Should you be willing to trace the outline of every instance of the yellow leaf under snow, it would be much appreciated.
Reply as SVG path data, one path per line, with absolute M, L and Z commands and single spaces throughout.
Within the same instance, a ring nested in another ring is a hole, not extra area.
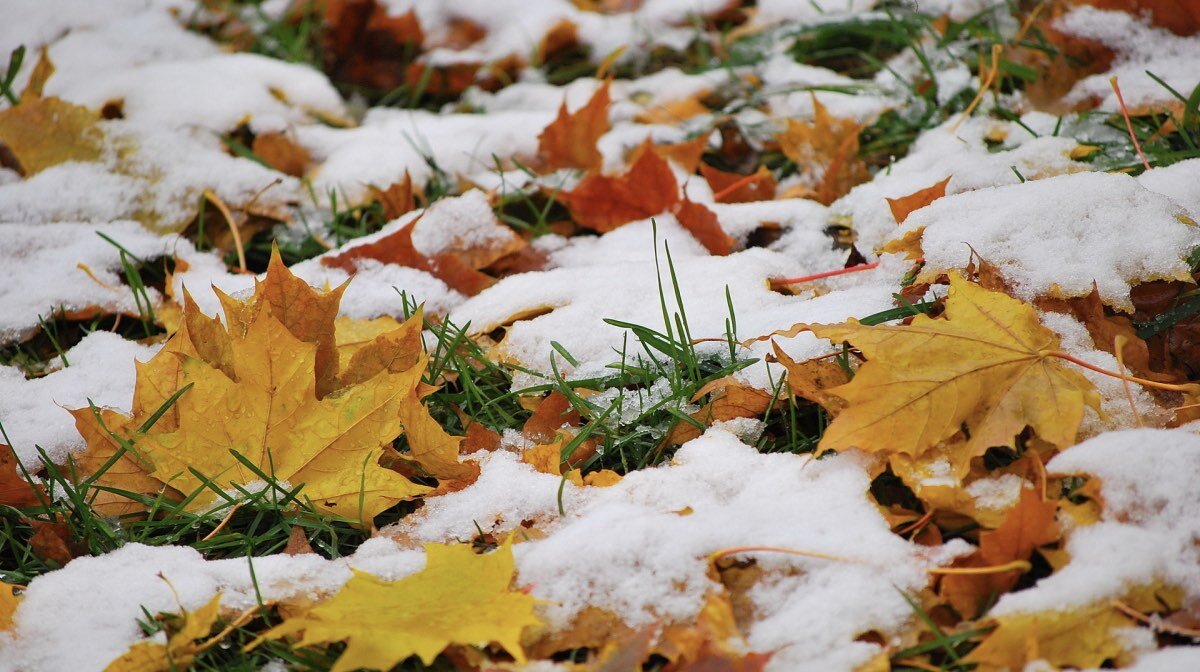
M 104 672 L 168 672 L 188 669 L 203 647 L 196 642 L 207 637 L 219 615 L 220 594 L 216 594 L 208 604 L 192 612 L 184 611 L 180 617 L 181 623 L 171 633 L 165 644 L 159 641 L 143 640 L 133 645 L 123 654 L 109 663 Z
M 822 450 L 841 450 L 854 447 L 873 452 L 917 456 L 964 431 L 966 455 L 976 456 L 993 446 L 1013 446 L 1014 438 L 1028 426 L 1044 441 L 1063 448 L 1074 443 L 1086 404 L 1099 409 L 1099 396 L 1086 378 L 1046 353 L 1059 350 L 1058 336 L 1040 324 L 1034 308 L 1002 293 L 989 291 L 959 277 L 952 277 L 943 320 L 919 315 L 908 326 L 865 326 L 853 321 L 838 325 L 812 325 L 812 332 L 837 343 L 848 341 L 868 359 L 850 383 L 829 391 L 847 401 L 847 406 L 830 425 L 818 447 Z
M 56 165 L 71 161 L 95 162 L 100 159 L 104 142 L 104 136 L 98 125 L 100 118 L 95 112 L 55 97 L 44 98 L 31 97 L 16 106 L 0 111 L 0 143 L 5 144 L 18 163 L 23 174 L 29 176 Z
M 964 659 L 964 663 L 976 663 L 976 672 L 1021 672 L 1027 663 L 1041 659 L 1059 667 L 1093 668 L 1123 653 L 1124 649 L 1114 630 L 1134 625 L 1134 621 L 1108 605 L 1096 605 L 1061 611 L 1006 615 L 996 619 L 997 627 Z
M 510 589 L 515 567 L 511 546 L 508 542 L 491 554 L 477 556 L 468 545 L 427 545 L 425 570 L 391 583 L 359 570 L 334 597 L 270 629 L 263 638 L 275 639 L 301 633 L 299 646 L 346 641 L 347 648 L 331 670 L 342 672 L 363 668 L 386 670 L 414 654 L 428 665 L 450 644 L 484 646 L 495 641 L 521 663 L 525 661 L 519 638 L 524 627 L 540 623 L 533 613 L 535 598 Z

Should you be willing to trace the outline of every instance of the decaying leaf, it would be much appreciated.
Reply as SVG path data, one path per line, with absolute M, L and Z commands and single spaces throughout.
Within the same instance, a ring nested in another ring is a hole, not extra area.
M 772 405 L 773 395 L 769 392 L 752 387 L 730 376 L 727 376 L 710 382 L 699 389 L 692 397 L 693 403 L 707 395 L 712 394 L 711 400 L 689 417 L 706 427 L 716 422 L 731 420 L 737 418 L 753 418 L 761 416 Z M 675 424 L 666 438 L 667 444 L 681 444 L 700 436 L 704 430 L 694 424 L 681 420 Z
M 1099 409 L 1098 395 L 1086 378 L 1045 354 L 1059 349 L 1058 336 L 1040 324 L 1034 308 L 1004 294 L 987 291 L 957 276 L 952 276 L 943 320 L 918 315 L 909 326 L 863 326 L 852 320 L 846 324 L 810 327 L 816 335 L 838 342 L 848 341 L 868 358 L 850 383 L 829 391 L 847 401 L 847 406 L 830 425 L 819 446 L 821 450 L 841 450 L 854 447 L 873 452 L 918 455 L 963 431 L 967 436 L 962 448 L 974 456 L 993 446 L 1012 446 L 1016 436 L 1029 426 L 1043 441 L 1062 448 L 1074 442 L 1086 405 Z
M 946 189 L 950 176 L 929 187 L 922 189 L 900 198 L 887 198 L 890 210 L 897 224 L 902 224 L 910 213 L 924 207 L 945 196 Z
M 300 646 L 346 640 L 347 648 L 331 670 L 343 672 L 360 668 L 389 669 L 411 655 L 417 655 L 427 666 L 450 644 L 485 646 L 495 641 L 521 664 L 525 659 L 520 640 L 522 629 L 540 623 L 533 613 L 535 598 L 511 589 L 515 566 L 510 541 L 488 555 L 476 555 L 469 544 L 449 545 L 427 544 L 425 569 L 393 583 L 358 570 L 336 596 L 295 616 L 266 632 L 263 638 L 276 639 L 301 633 Z
M 562 168 L 576 168 L 597 173 L 602 166 L 603 158 L 597 147 L 598 139 L 609 130 L 608 110 L 610 103 L 609 85 L 606 83 L 599 87 L 586 104 L 574 112 L 568 112 L 565 99 L 560 106 L 557 117 L 540 133 L 538 150 L 548 170 L 556 170 Z
M 195 657 L 203 648 L 201 640 L 208 636 L 219 615 L 220 597 L 218 593 L 203 607 L 191 612 L 185 610 L 178 617 L 166 619 L 166 624 L 169 635 L 166 644 L 151 640 L 145 640 L 135 643 L 123 654 L 108 664 L 104 672 L 166 672 L 189 669 Z
M 858 134 L 862 127 L 857 121 L 850 119 L 838 119 L 832 116 L 813 94 L 814 117 L 812 122 L 804 122 L 788 119 L 786 130 L 778 136 L 781 151 L 795 164 L 810 186 L 815 189 L 815 199 L 824 204 L 828 205 L 858 184 L 871 178 L 865 163 L 858 156 L 859 145 Z
M 590 175 L 571 191 L 558 194 L 557 198 L 568 206 L 573 217 L 581 226 L 603 233 L 635 220 L 648 218 L 668 210 L 679 201 L 678 186 L 674 175 L 666 161 L 653 152 L 644 150 L 637 158 L 628 172 L 619 176 Z
M 380 202 L 383 207 L 385 220 L 391 221 L 416 208 L 413 183 L 409 173 L 406 169 L 403 179 L 383 189 L 373 186 L 368 189 L 372 198 Z

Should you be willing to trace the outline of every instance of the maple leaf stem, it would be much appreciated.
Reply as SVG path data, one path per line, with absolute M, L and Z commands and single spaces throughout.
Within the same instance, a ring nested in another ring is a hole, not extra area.
M 710 554 L 708 558 L 709 562 L 713 563 L 722 558 L 735 554 L 757 552 L 773 552 L 825 560 L 862 564 L 868 564 L 866 561 L 823 553 L 783 547 L 767 546 L 743 546 L 720 549 Z
M 1109 82 L 1117 98 L 1119 106 L 1125 122 L 1127 130 L 1138 156 L 1146 170 L 1150 170 L 1151 166 L 1141 147 L 1140 143 L 1134 131 L 1129 113 L 1118 84 L 1117 76 L 1113 76 L 1109 78 Z
M 1146 387 L 1152 387 L 1158 389 L 1194 394 L 1200 394 L 1200 384 L 1195 383 L 1179 384 L 1162 383 L 1120 373 L 1102 368 L 1079 359 L 1067 353 L 1058 351 L 1041 351 L 1038 356 L 1045 357 L 1054 357 L 1065 360 L 1092 371 L 1115 378 L 1140 384 Z
M 730 184 L 713 195 L 713 201 L 720 203 L 723 198 L 736 191 L 742 187 L 753 182 L 762 177 L 759 173 L 754 173 L 745 176 Z
M 795 284 L 857 272 L 871 270 L 878 267 L 880 262 L 876 261 L 871 263 L 861 264 L 851 267 L 791 278 L 777 278 L 771 279 L 772 285 L 786 285 Z
M 1155 618 L 1133 608 L 1122 601 L 1114 599 L 1111 603 L 1112 607 L 1127 616 L 1143 624 L 1147 625 L 1153 630 L 1160 632 L 1165 632 L 1176 635 L 1194 638 L 1200 637 L 1200 630 L 1178 626 L 1164 621 L 1160 618 Z
M 1023 560 L 1015 560 L 1010 562 L 998 565 L 979 567 L 936 567 L 926 569 L 927 573 L 938 575 L 980 575 L 1002 573 L 1017 570 L 1024 572 L 1029 571 L 1032 567 L 1030 562 Z

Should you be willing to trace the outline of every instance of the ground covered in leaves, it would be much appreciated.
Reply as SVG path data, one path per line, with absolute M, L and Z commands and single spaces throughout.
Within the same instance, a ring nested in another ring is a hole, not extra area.
M 8 0 L 0 29 L 0 299 L 0 671 L 316 670 L 781 671 L 1200 669 L 1200 84 L 1200 4 L 1187 0 L 110 0 Z

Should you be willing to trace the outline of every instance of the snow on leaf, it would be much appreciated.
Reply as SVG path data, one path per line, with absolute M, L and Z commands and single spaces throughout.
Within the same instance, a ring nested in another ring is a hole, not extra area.
M 24 99 L 16 106 L 0 111 L 0 143 L 6 146 L 17 163 L 14 167 L 27 177 L 57 165 L 71 161 L 90 162 L 101 159 L 105 135 L 99 126 L 100 118 L 98 114 L 84 107 L 70 103 L 56 97 Z
M 522 664 L 525 659 L 519 638 L 523 629 L 541 622 L 533 613 L 535 598 L 511 589 L 515 566 L 510 541 L 491 554 L 476 555 L 469 544 L 447 545 L 427 544 L 425 569 L 396 582 L 385 581 L 359 570 L 334 597 L 293 617 L 263 634 L 263 638 L 276 639 L 301 633 L 300 646 L 346 640 L 347 648 L 332 669 L 339 672 L 362 668 L 387 669 L 415 654 L 428 666 L 450 644 L 485 646 L 495 641 Z
M 1124 647 L 1116 631 L 1134 625 L 1134 621 L 1106 603 L 1093 606 L 1059 611 L 1028 614 L 1020 613 L 998 617 L 996 629 L 964 659 L 963 663 L 975 663 L 978 672 L 998 672 L 1027 669 L 1025 664 L 1044 659 L 1057 668 L 1094 668 L 1123 653 Z
M 909 326 L 865 326 L 853 321 L 840 325 L 812 326 L 814 334 L 837 342 L 848 341 L 868 358 L 851 382 L 829 391 L 847 401 L 847 408 L 836 417 L 821 440 L 820 450 L 842 450 L 854 447 L 873 452 L 918 455 L 964 430 L 968 435 L 962 449 L 975 456 L 994 446 L 1012 446 L 1015 436 L 1030 426 L 1041 439 L 1060 448 L 1073 444 L 1087 405 L 1098 409 L 1098 396 L 1086 378 L 1045 354 L 1059 348 L 1058 336 L 1040 324 L 1033 307 L 998 292 L 990 292 L 953 275 L 943 320 L 919 314 Z

